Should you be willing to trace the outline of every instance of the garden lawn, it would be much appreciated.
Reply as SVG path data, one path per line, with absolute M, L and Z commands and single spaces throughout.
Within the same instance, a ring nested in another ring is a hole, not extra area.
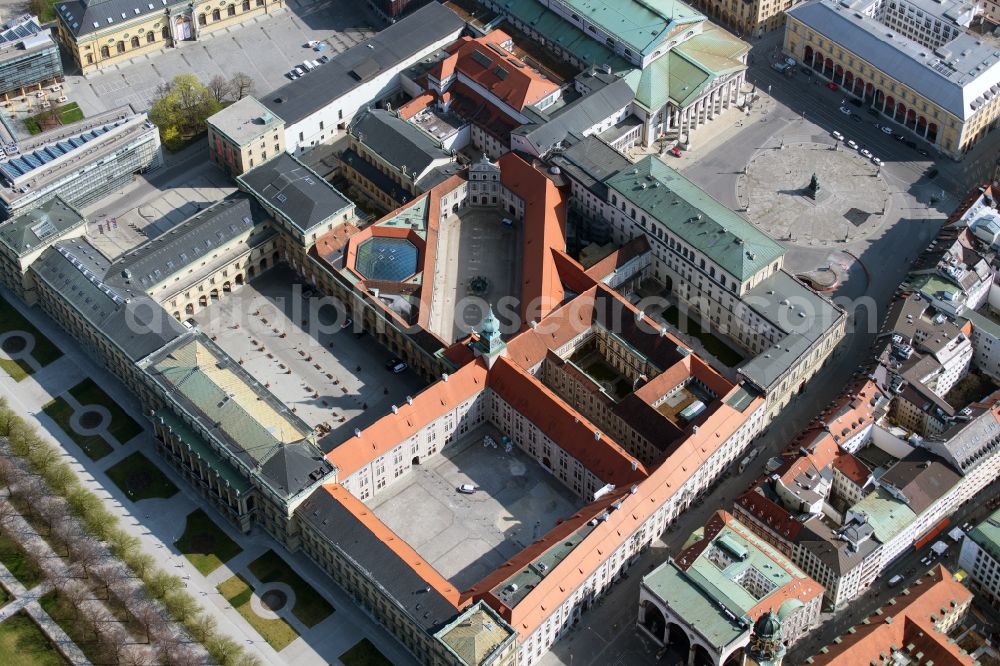
M 71 389 L 69 393 L 83 406 L 94 404 L 102 406 L 108 410 L 111 416 L 111 422 L 108 428 L 111 435 L 121 443 L 125 444 L 143 431 L 142 427 L 123 410 L 119 404 L 114 401 L 92 380 L 88 378 Z
M 346 666 L 392 666 L 392 662 L 387 659 L 374 645 L 369 639 L 364 638 L 344 653 L 339 656 L 339 661 Z
M 202 509 L 198 509 L 187 516 L 185 531 L 175 543 L 181 553 L 185 555 L 200 573 L 206 576 L 240 553 L 243 549 L 225 534 Z
M 269 551 L 249 564 L 249 570 L 263 583 L 281 582 L 291 587 L 295 595 L 295 602 L 292 612 L 304 624 L 309 627 L 313 627 L 334 612 L 333 608 L 315 589 L 295 573 L 289 565 L 278 555 L 273 550 Z
M 62 397 L 58 397 L 43 407 L 43 412 L 50 418 L 84 451 L 87 456 L 96 461 L 111 453 L 113 449 L 104 438 L 96 435 L 82 435 L 76 432 L 70 425 L 70 420 L 74 412 L 73 408 Z
M 25 119 L 25 125 L 31 135 L 38 134 L 46 129 L 50 129 L 56 127 L 48 118 L 52 115 L 53 109 L 47 109 L 38 114 Z M 57 107 L 59 121 L 58 125 L 66 125 L 83 120 L 84 116 L 83 112 L 75 101 Z
M 42 581 L 42 576 L 40 571 L 27 555 L 20 545 L 6 534 L 0 532 L 0 561 L 25 588 L 31 589 Z
M 279 652 L 286 647 L 298 637 L 298 632 L 282 619 L 266 619 L 256 614 L 251 607 L 251 599 L 253 595 L 253 588 L 241 577 L 237 575 L 232 577 L 220 584 L 217 588 L 222 595 L 275 650 Z
M 13 331 L 21 331 L 31 334 L 34 338 L 35 343 L 31 353 L 34 359 L 43 367 L 63 356 L 62 352 L 15 308 L 4 299 L 0 297 L 0 333 L 5 333 Z M 10 362 L 4 361 L 0 366 L 14 377 L 17 382 L 24 378 L 15 376 Z M 17 363 L 17 368 L 21 371 L 26 373 L 24 377 L 32 372 L 31 367 L 21 363 Z
M 168 498 L 177 493 L 178 489 L 156 465 L 140 452 L 135 452 L 106 470 L 107 476 L 133 501 L 155 498 Z
M 42 631 L 27 614 L 21 611 L 0 624 L 0 655 L 4 655 L 3 662 L 5 666 L 48 666 L 63 665 L 68 663 L 54 647 Z

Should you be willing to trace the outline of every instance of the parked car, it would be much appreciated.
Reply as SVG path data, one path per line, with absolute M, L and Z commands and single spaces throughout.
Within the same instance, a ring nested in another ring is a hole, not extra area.
M 880 127 L 880 128 L 882 132 L 888 135 L 893 135 L 893 131 L 892 128 L 886 125 L 884 125 Z
M 386 369 L 394 373 L 394 374 L 398 374 L 406 370 L 408 366 L 405 362 L 395 356 L 385 363 Z
M 866 158 L 872 158 L 872 153 L 866 148 L 861 148 L 859 151 L 860 154 Z
M 903 579 L 902 575 L 897 574 L 890 578 L 887 584 L 891 587 L 898 585 Z
M 682 153 L 678 147 L 674 146 L 667 150 L 673 156 L 678 158 L 682 157 Z
M 828 82 L 825 84 L 827 88 L 833 91 L 835 91 L 839 89 L 839 85 L 833 82 Z
M 854 150 L 858 150 L 858 144 L 853 140 L 847 140 L 846 145 L 850 148 Z
M 875 156 L 871 156 L 871 161 L 878 166 L 882 166 L 882 161 L 879 157 Z
M 476 491 L 476 487 L 472 484 L 461 484 L 457 489 L 459 493 L 468 494 L 474 494 Z
M 831 134 L 835 139 L 839 141 L 843 141 L 844 139 L 844 135 L 838 131 L 834 130 Z
M 846 106 L 843 105 L 839 107 L 839 111 L 844 114 L 846 115 L 850 115 L 852 113 L 850 109 Z

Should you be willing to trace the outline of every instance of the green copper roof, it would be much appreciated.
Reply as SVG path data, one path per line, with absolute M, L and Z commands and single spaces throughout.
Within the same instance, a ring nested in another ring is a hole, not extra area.
M 609 65 L 615 73 L 621 74 L 632 69 L 633 65 L 540 3 L 535 0 L 498 0 L 496 4 L 499 10 L 512 16 L 542 34 L 553 44 L 565 50 L 581 61 L 589 65 Z
M 633 50 L 644 55 L 650 53 L 676 25 L 681 24 L 702 21 L 705 17 L 693 8 L 678 0 L 616 0 L 612 3 L 605 0 L 562 0 L 562 2 L 586 20 L 598 26 Z
M 1000 560 L 1000 509 L 991 514 L 987 519 L 980 523 L 968 532 L 968 537 L 977 544 L 995 559 Z
M 721 76 L 746 69 L 741 59 L 749 49 L 749 45 L 706 21 L 703 31 L 670 50 L 666 55 L 652 62 L 644 69 L 633 87 L 636 91 L 636 101 L 650 111 L 659 110 L 669 101 L 682 108 L 693 102 L 713 82 Z
M 606 179 L 605 184 L 617 192 L 656 221 L 738 279 L 744 281 L 782 256 L 784 252 L 783 247 L 736 213 L 714 199 L 696 185 L 668 166 L 657 156 L 647 156 L 634 166 Z
M 869 523 L 873 529 L 876 537 L 883 544 L 887 543 L 909 525 L 916 517 L 915 512 L 902 502 L 894 498 L 888 493 L 880 488 L 866 496 L 863 500 L 852 507 L 852 511 L 861 512 L 867 515 Z
M 170 427 L 174 434 L 178 438 L 214 470 L 220 478 L 238 493 L 246 492 L 250 487 L 248 479 L 242 475 L 225 459 L 191 428 L 168 409 L 163 408 L 156 412 L 156 417 L 162 420 L 164 424 Z
M 790 584 L 806 578 L 785 556 L 734 520 L 723 527 L 684 571 L 673 561 L 666 563 L 644 578 L 644 584 L 668 604 L 671 610 L 718 648 L 724 648 L 750 629 L 749 620 L 741 621 L 760 602 Z

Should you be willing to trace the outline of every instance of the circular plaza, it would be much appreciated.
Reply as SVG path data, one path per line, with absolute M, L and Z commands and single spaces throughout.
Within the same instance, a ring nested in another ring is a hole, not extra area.
M 755 155 L 737 181 L 737 195 L 747 218 L 763 231 L 778 240 L 804 246 L 825 246 L 868 238 L 883 225 L 890 192 L 888 186 L 880 174 L 880 167 L 857 151 L 846 146 L 816 143 L 801 143 L 764 150 Z

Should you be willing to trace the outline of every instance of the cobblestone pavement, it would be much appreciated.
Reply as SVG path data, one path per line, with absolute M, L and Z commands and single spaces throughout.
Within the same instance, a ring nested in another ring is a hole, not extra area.
M 840 145 L 832 139 L 828 142 L 790 143 L 787 137 L 780 147 L 761 151 L 750 160 L 746 173 L 737 180 L 737 193 L 746 215 L 756 226 L 776 239 L 800 245 L 821 246 L 861 239 L 878 231 L 886 220 L 886 205 L 889 198 L 889 186 L 880 176 L 880 168 L 855 150 Z M 814 198 L 809 190 L 811 175 L 816 175 L 820 188 Z

